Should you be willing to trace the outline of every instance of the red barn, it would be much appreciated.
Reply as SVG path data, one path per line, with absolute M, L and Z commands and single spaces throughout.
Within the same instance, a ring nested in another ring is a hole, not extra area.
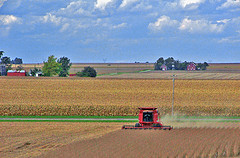
M 25 70 L 18 71 L 14 70 L 8 70 L 7 75 L 8 76 L 26 76 L 26 74 Z
M 188 72 L 189 71 L 196 70 L 196 64 L 194 63 L 190 63 L 187 67 Z

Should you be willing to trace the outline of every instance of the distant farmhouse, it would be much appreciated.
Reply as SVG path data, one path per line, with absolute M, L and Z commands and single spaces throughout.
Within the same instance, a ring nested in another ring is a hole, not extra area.
M 0 64 L 0 76 L 6 76 L 7 75 L 6 70 L 6 66 L 4 64 Z
M 188 72 L 189 71 L 193 71 L 196 70 L 196 64 L 194 63 L 190 63 L 187 67 Z
M 201 63 L 197 63 L 197 64 L 193 62 L 186 62 L 188 61 L 181 62 L 180 60 L 176 60 L 172 57 L 170 57 L 166 59 L 165 59 L 162 57 L 160 57 L 154 64 L 154 70 L 160 70 L 164 71 L 169 70 L 185 70 L 189 71 L 202 70 L 206 70 L 207 68 L 207 66 L 209 66 L 207 62 Z
M 167 66 L 164 64 L 160 67 L 162 71 L 166 71 L 167 70 Z

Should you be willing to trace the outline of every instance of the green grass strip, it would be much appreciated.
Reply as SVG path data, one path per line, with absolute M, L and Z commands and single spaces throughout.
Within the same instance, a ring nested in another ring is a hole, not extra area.
M 86 118 L 101 119 L 113 119 L 117 118 L 116 119 L 120 118 L 129 119 L 138 119 L 138 116 L 0 116 L 0 118 L 84 118 L 88 119 Z
M 144 69 L 146 70 L 142 70 L 130 72 L 120 72 L 114 73 L 100 74 L 96 76 L 110 76 L 119 75 L 133 73 L 139 73 L 143 72 L 154 71 L 151 69 Z
M 240 119 L 240 117 L 238 116 L 175 116 L 172 118 L 179 119 Z M 170 117 L 171 119 L 171 116 Z
M 0 120 L 0 122 L 136 122 L 138 121 L 132 120 Z

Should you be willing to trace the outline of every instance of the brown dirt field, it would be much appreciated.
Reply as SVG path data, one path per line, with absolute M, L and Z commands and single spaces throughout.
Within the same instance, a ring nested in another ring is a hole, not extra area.
M 154 63 L 73 63 L 71 68 L 69 72 L 71 73 L 75 73 L 79 71 L 82 71 L 84 67 L 89 66 L 94 67 L 98 73 L 99 74 L 113 73 L 124 72 L 131 72 L 148 69 L 154 70 Z M 211 72 L 215 72 L 217 71 L 224 72 L 229 72 L 229 71 L 234 73 L 235 72 L 239 73 L 240 71 L 240 63 L 209 63 L 209 67 L 206 68 Z M 43 63 L 36 63 L 34 64 L 21 64 L 27 72 L 28 70 L 35 68 L 33 67 L 42 68 L 43 67 Z M 16 69 L 19 65 L 20 64 L 13 64 L 11 68 Z
M 235 70 L 239 71 L 240 69 L 240 63 L 211 63 L 210 62 L 209 67 L 206 68 L 209 70 L 218 70 L 222 71 L 229 70 Z
M 42 155 L 39 157 L 72 157 L 70 158 L 79 157 L 180 157 L 178 158 L 185 157 L 240 157 L 240 124 L 228 124 L 226 128 L 224 123 L 217 123 L 212 127 L 209 123 L 200 124 L 198 128 L 189 126 L 176 128 L 170 131 L 158 130 L 119 130 L 95 139 L 85 140 L 77 142 L 61 147 L 58 149 Z
M 137 79 L 172 79 L 173 74 L 176 75 L 176 79 L 181 79 L 188 80 L 186 79 L 197 80 L 240 80 L 240 70 L 238 71 L 153 71 L 138 73 L 130 73 L 114 75 L 106 75 L 96 77 L 98 78 L 107 78 L 126 79 L 130 79 L 128 78 Z
M 84 67 L 90 66 L 95 68 L 98 74 L 114 73 L 121 72 L 131 72 L 148 69 L 152 69 L 154 68 L 154 64 L 152 63 L 73 63 L 70 70 L 69 71 L 70 74 L 73 74 L 83 70 Z M 35 64 L 21 64 L 26 71 L 29 71 L 35 67 L 40 68 L 42 69 L 43 65 L 43 63 L 37 63 Z M 19 65 L 20 64 L 13 64 L 11 68 L 16 69 Z
M 123 124 L 135 124 L 133 123 L 79 123 L 41 122 L 0 122 L 0 158 L 23 157 L 146 157 L 209 157 L 213 157 L 217 155 L 220 157 L 235 157 L 240 156 L 240 123 L 202 122 L 190 122 L 186 123 L 182 122 L 168 123 L 174 127 L 172 131 L 150 130 L 119 130 Z
M 107 133 L 118 130 L 122 125 L 122 123 L 96 123 L 88 122 L 90 123 L 81 122 L 77 123 L 57 122 L 0 122 L 0 158 L 23 157 L 34 157 L 42 154 L 48 151 L 54 150 L 60 147 L 73 142 L 88 139 L 96 138 L 101 136 Z

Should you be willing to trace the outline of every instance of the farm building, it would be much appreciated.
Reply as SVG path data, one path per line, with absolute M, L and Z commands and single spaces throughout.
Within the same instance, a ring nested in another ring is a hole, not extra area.
M 196 64 L 195 63 L 191 63 L 187 66 L 187 70 L 190 71 L 196 70 Z
M 26 76 L 26 71 L 24 70 L 19 71 L 13 70 L 8 70 L 7 75 L 8 76 Z
M 1 66 L 0 64 L 0 76 L 6 76 L 6 66 L 2 64 Z
M 162 71 L 166 71 L 167 70 L 167 66 L 164 64 L 160 67 Z

